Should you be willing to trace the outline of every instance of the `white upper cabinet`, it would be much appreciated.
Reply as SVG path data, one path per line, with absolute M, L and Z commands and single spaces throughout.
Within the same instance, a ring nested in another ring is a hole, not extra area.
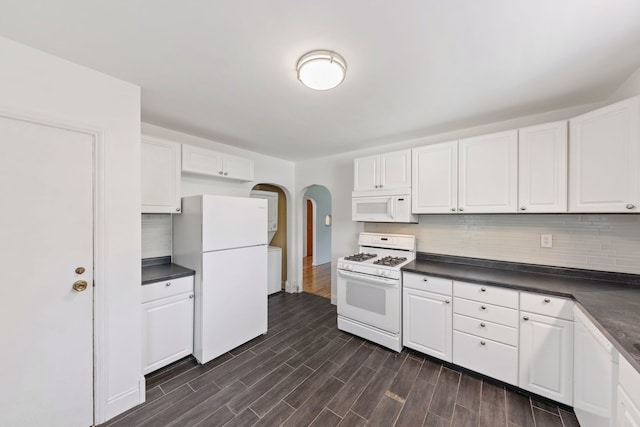
M 634 97 L 587 113 L 570 120 L 569 181 L 569 212 L 640 212 L 640 97 Z
M 451 141 L 413 149 L 412 154 L 412 212 L 417 214 L 444 213 L 456 212 L 458 207 L 458 141 Z
M 518 169 L 518 138 L 517 129 L 504 132 L 459 140 L 459 171 L 458 194 L 458 208 L 460 212 L 473 213 L 517 213 Z
M 354 159 L 354 191 L 362 191 L 391 190 L 400 189 L 409 191 L 411 184 L 411 150 L 403 150 L 394 152 Z
M 160 139 L 142 136 L 141 141 L 141 213 L 180 213 L 180 144 Z
M 241 181 L 252 181 L 254 177 L 254 164 L 252 160 L 233 155 L 220 153 L 212 150 L 186 145 L 182 145 L 182 171 L 185 172 L 216 177 L 226 179 L 231 179 Z
M 521 213 L 558 213 L 567 212 L 567 161 L 568 154 L 567 121 L 561 121 L 519 129 L 518 164 L 519 187 L 518 191 L 519 209 Z

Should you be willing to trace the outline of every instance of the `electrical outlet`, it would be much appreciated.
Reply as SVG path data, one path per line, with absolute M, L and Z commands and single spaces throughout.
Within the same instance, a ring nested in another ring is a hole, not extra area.
M 553 241 L 552 234 L 541 234 L 540 237 L 540 247 L 545 248 L 552 248 L 553 246 Z

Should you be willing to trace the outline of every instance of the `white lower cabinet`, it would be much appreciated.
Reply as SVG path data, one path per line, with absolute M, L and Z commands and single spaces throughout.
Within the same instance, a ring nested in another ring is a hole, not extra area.
M 143 374 L 147 374 L 193 353 L 194 298 L 193 285 L 193 276 L 143 285 L 142 323 L 143 333 Z
M 554 400 L 571 406 L 573 402 L 573 322 L 561 319 L 521 311 L 519 355 L 520 353 L 520 362 L 519 387 Z
M 453 363 L 513 385 L 517 385 L 518 377 L 518 351 L 517 347 L 508 345 L 479 336 L 465 333 L 454 329 L 453 334 L 453 340 L 454 352 Z
M 640 373 L 634 368 L 621 356 L 619 363 L 619 377 L 617 389 L 616 416 L 616 425 L 623 427 L 640 427 Z
M 404 273 L 403 278 L 403 345 L 448 362 L 452 362 L 452 327 L 451 280 L 419 275 L 410 273 Z

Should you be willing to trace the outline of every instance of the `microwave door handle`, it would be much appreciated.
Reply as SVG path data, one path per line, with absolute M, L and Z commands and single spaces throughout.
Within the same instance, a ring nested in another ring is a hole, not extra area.
M 393 197 L 392 196 L 389 200 L 389 211 L 391 219 L 395 219 L 395 209 L 396 203 L 393 202 L 395 201 Z

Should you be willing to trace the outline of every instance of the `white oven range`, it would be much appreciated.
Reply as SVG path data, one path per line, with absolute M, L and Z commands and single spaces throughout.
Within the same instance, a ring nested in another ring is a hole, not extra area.
M 410 235 L 371 233 L 359 233 L 359 253 L 337 259 L 337 296 L 338 328 L 399 352 L 402 348 L 401 326 L 402 322 L 402 288 L 401 267 L 415 259 L 415 237 Z

